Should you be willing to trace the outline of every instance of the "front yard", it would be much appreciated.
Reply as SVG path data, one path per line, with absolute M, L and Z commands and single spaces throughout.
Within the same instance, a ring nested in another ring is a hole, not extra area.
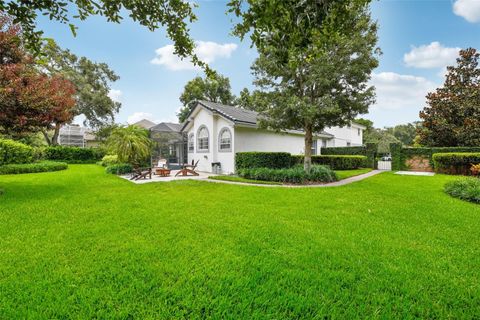
M 449 197 L 442 189 L 445 182 L 456 178 L 447 176 L 424 177 L 402 176 L 385 173 L 343 187 L 304 189 L 268 188 L 189 181 L 138 185 L 103 172 L 103 168 L 93 165 L 71 165 L 69 169 L 59 172 L 6 176 L 0 176 L 0 187 L 4 192 L 0 199 L 0 319 L 34 318 L 119 318 L 123 319 L 182 318 L 282 319 L 287 318 L 480 318 L 480 206 Z

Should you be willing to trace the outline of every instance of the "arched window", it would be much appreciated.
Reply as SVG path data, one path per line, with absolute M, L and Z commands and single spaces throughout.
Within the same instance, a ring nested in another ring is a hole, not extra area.
M 206 126 L 202 126 L 198 129 L 197 136 L 197 152 L 208 152 L 209 150 L 209 134 L 208 130 Z
M 193 153 L 194 151 L 194 134 L 192 133 L 190 133 L 188 137 L 188 151 L 189 153 Z
M 224 127 L 226 128 L 222 128 L 219 134 L 219 151 L 221 151 L 226 152 L 231 151 L 232 135 L 230 130 L 228 129 L 230 128 Z

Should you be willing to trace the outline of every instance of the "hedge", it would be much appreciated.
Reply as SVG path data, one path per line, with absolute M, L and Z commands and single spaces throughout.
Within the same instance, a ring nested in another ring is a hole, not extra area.
M 470 178 L 464 178 L 456 181 L 452 181 L 447 183 L 444 188 L 445 192 L 451 196 L 464 200 L 475 203 L 480 204 L 480 179 L 476 178 L 468 177 Z
M 324 166 L 314 165 L 309 173 L 306 173 L 302 166 L 295 166 L 291 168 L 276 169 L 268 168 L 247 168 L 238 170 L 238 175 L 243 178 L 254 180 L 269 181 L 299 184 L 321 182 L 332 182 L 337 180 L 336 174 L 329 168 Z
M 46 161 L 42 161 L 42 162 L 22 164 L 11 164 L 0 166 L 0 174 L 17 174 L 32 173 L 47 172 L 64 170 L 68 168 L 67 163 L 61 162 Z
M 367 160 L 367 156 L 349 155 L 317 155 L 312 157 L 312 164 L 324 165 L 328 165 L 331 169 L 336 170 L 350 170 L 365 167 Z M 304 155 L 297 155 L 292 157 L 294 163 L 299 164 L 303 163 L 304 159 Z
M 403 170 L 408 169 L 405 164 L 407 160 L 413 157 L 418 156 L 428 158 L 432 167 L 434 167 L 433 154 L 440 153 L 476 153 L 480 152 L 480 147 L 402 147 L 401 144 L 396 143 L 390 145 L 390 148 L 392 156 L 392 170 Z
M 65 146 L 49 146 L 44 149 L 43 153 L 46 160 L 51 160 L 64 161 L 70 163 L 95 163 L 102 159 L 106 152 L 98 148 L 84 148 Z
M 235 162 L 235 166 L 237 170 L 241 169 L 252 168 L 269 168 L 276 169 L 287 168 L 291 167 L 291 157 L 290 153 L 284 152 L 240 152 L 236 153 Z
M 367 148 L 364 146 L 352 146 L 350 147 L 322 147 L 321 150 L 321 154 L 324 155 L 366 155 L 367 153 Z
M 471 167 L 476 164 L 480 164 L 480 152 L 478 153 L 439 153 L 433 154 L 432 159 L 433 157 L 434 168 L 437 173 L 453 174 L 472 175 Z
M 105 172 L 111 174 L 116 174 L 118 175 L 131 173 L 133 170 L 133 168 L 131 164 L 123 163 L 119 164 L 117 164 L 111 165 L 106 167 Z
M 17 164 L 25 163 L 29 163 L 33 161 L 34 149 L 31 147 L 25 144 L 8 139 L 0 139 L 0 165 Z
M 116 155 L 105 155 L 102 159 L 100 163 L 100 165 L 104 166 L 105 167 L 110 166 L 115 164 L 119 164 L 118 156 Z

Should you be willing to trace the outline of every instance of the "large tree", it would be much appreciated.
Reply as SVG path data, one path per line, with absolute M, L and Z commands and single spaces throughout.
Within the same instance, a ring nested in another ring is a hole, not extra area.
M 265 116 L 261 124 L 277 130 L 294 129 L 303 129 L 305 133 L 305 149 L 304 166 L 307 171 L 311 168 L 311 150 L 313 134 L 331 126 L 346 126 L 359 114 L 367 112 L 369 106 L 374 100 L 374 88 L 368 85 L 371 71 L 378 65 L 377 52 L 377 24 L 371 20 L 368 0 L 332 1 L 328 0 L 316 1 L 276 0 L 268 1 L 248 0 L 248 6 L 243 6 L 243 1 L 234 1 L 233 11 L 243 19 L 234 29 L 234 33 L 242 37 L 249 35 L 259 54 L 252 68 L 255 76 L 255 83 L 262 91 L 256 101 Z
M 420 117 L 423 121 L 423 128 L 419 131 L 421 144 L 429 146 L 476 146 L 480 145 L 480 69 L 478 64 L 480 55 L 476 49 L 468 48 L 459 52 L 459 57 L 456 65 L 447 67 L 447 74 L 444 86 L 427 95 L 427 105 L 420 113 Z
M 418 130 L 421 125 L 419 122 L 414 122 L 412 123 L 402 124 L 391 127 L 386 128 L 386 131 L 392 135 L 400 141 L 403 145 L 408 146 L 412 146 L 417 135 Z
M 47 74 L 38 70 L 32 59 L 25 51 L 22 45 L 21 30 L 17 25 L 13 24 L 10 18 L 5 15 L 0 15 L 0 132 L 18 138 L 30 133 L 51 129 L 58 135 L 59 125 L 71 121 L 73 117 L 73 109 L 76 102 L 74 98 L 75 89 L 72 83 L 66 79 L 59 76 Z
M 46 59 L 42 62 L 45 69 L 51 74 L 57 74 L 71 81 L 75 85 L 77 103 L 74 112 L 75 116 L 81 115 L 85 116 L 84 124 L 95 129 L 108 125 L 114 122 L 114 117 L 121 105 L 120 103 L 112 100 L 109 96 L 111 83 L 119 79 L 106 63 L 100 63 L 94 62 L 84 57 L 79 57 L 67 50 L 61 49 L 52 39 L 45 42 L 42 52 L 46 52 Z
M 177 115 L 180 122 L 184 122 L 190 111 L 194 106 L 196 100 L 206 100 L 230 105 L 234 103 L 235 97 L 232 93 L 229 78 L 216 73 L 204 78 L 200 77 L 196 77 L 188 82 L 185 86 L 180 98 L 179 98 L 183 106 Z
M 73 34 L 76 35 L 76 27 L 72 21 L 84 20 L 93 15 L 103 16 L 110 22 L 119 23 L 125 14 L 135 21 L 152 31 L 164 26 L 168 37 L 174 41 L 175 53 L 182 57 L 192 56 L 194 48 L 194 43 L 189 35 L 188 23 L 196 20 L 193 10 L 194 5 L 193 1 L 171 0 L 51 0 L 0 0 L 0 12 L 4 12 L 14 18 L 14 23 L 19 24 L 24 31 L 24 36 L 28 46 L 38 52 L 41 50 L 41 40 L 43 31 L 37 29 L 37 18 L 39 14 L 46 16 L 50 19 L 64 24 L 68 24 Z M 192 59 L 195 63 L 202 65 L 194 55 Z

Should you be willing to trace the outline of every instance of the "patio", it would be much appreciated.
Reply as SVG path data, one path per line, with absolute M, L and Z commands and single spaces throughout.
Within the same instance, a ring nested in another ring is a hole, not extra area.
M 165 177 L 153 174 L 152 175 L 152 179 L 150 179 L 130 180 L 131 175 L 125 175 L 119 176 L 122 178 L 130 181 L 137 184 L 141 184 L 153 182 L 167 182 L 183 180 L 204 180 L 208 179 L 208 177 L 212 175 L 211 173 L 203 172 L 196 172 L 200 175 L 196 176 L 190 175 L 186 176 L 178 175 L 180 176 L 175 176 L 179 170 L 172 170 L 170 176 Z

